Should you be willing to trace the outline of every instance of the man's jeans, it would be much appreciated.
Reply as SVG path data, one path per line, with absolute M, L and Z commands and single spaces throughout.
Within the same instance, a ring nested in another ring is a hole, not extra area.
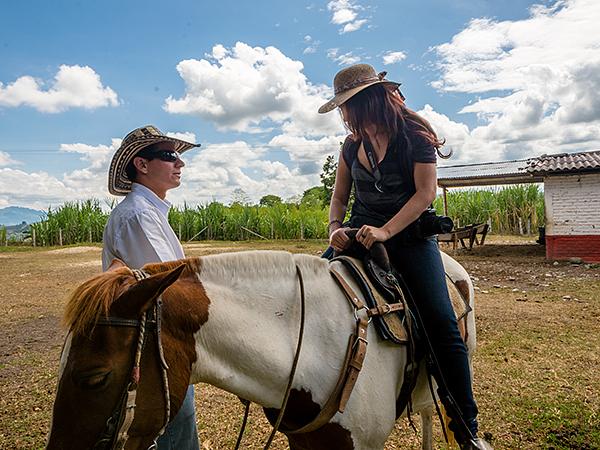
M 194 398 L 194 388 L 191 384 L 187 390 L 185 399 L 180 409 L 174 419 L 169 423 L 162 436 L 157 441 L 157 450 L 199 450 L 199 444 L 196 420 Z

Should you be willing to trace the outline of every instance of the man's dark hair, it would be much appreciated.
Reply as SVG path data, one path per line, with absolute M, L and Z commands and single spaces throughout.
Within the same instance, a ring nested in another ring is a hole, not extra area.
M 136 157 L 142 157 L 146 159 L 151 160 L 154 158 L 152 154 L 157 152 L 162 148 L 164 148 L 165 143 L 161 142 L 162 143 L 156 143 L 143 148 L 137 153 L 127 165 L 125 169 L 125 172 L 128 179 L 133 182 L 137 176 L 137 171 L 133 162 Z

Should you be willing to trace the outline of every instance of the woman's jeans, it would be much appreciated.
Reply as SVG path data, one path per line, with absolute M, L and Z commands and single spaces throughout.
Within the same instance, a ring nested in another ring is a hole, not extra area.
M 198 434 L 196 425 L 196 421 L 194 397 L 194 385 L 189 385 L 184 400 L 180 409 L 176 415 L 166 428 L 164 432 L 157 441 L 157 450 L 199 450 L 199 445 Z
M 415 303 L 412 307 L 417 309 L 430 342 L 437 365 L 434 363 L 434 376 L 439 387 L 438 391 L 451 419 L 449 427 L 454 432 L 459 443 L 464 442 L 470 437 L 465 431 L 465 426 L 475 437 L 477 433 L 477 407 L 473 397 L 470 368 L 467 349 L 461 337 L 447 288 L 444 269 L 437 241 L 433 238 L 409 243 L 399 243 L 393 239 L 385 243 L 392 264 L 408 286 Z M 452 403 L 456 405 L 462 418 L 455 412 Z

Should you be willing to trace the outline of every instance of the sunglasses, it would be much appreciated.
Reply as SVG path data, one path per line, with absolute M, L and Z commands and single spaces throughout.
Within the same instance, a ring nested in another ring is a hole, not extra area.
M 154 159 L 159 159 L 166 162 L 175 162 L 182 157 L 177 151 L 171 150 L 161 150 L 163 151 L 154 152 L 150 154 L 146 155 L 137 155 L 149 160 Z

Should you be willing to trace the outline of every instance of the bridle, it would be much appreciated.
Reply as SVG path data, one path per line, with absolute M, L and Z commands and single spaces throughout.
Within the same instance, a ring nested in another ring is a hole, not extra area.
M 136 404 L 137 390 L 140 378 L 140 366 L 142 353 L 146 342 L 147 332 L 150 328 L 155 328 L 156 341 L 161 367 L 162 382 L 165 400 L 165 419 L 164 424 L 149 449 L 156 448 L 156 440 L 164 431 L 170 419 L 170 397 L 167 371 L 169 368 L 165 360 L 163 350 L 161 338 L 161 320 L 162 300 L 159 296 L 153 306 L 148 311 L 144 312 L 139 320 L 133 319 L 127 319 L 111 316 L 103 317 L 98 320 L 97 325 L 113 327 L 132 327 L 138 329 L 137 345 L 129 382 L 124 389 L 117 405 L 107 420 L 104 428 L 93 447 L 93 450 L 123 450 L 129 437 L 128 433 L 134 419 Z M 137 281 L 148 278 L 149 274 L 142 270 L 136 269 L 131 269 Z

